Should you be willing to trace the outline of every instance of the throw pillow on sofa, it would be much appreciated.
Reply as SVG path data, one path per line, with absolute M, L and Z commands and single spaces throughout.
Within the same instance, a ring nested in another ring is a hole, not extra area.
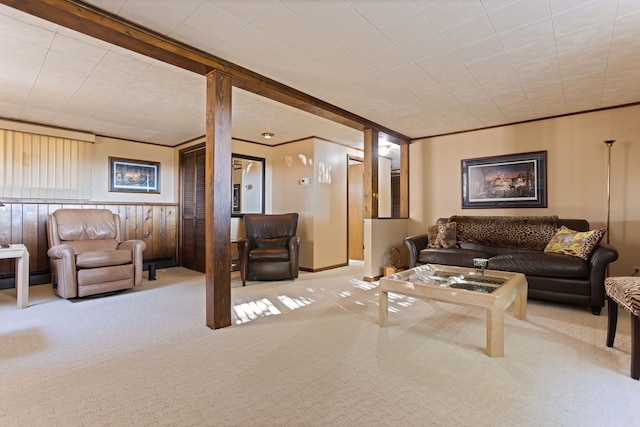
M 544 251 L 546 253 L 554 253 L 574 256 L 588 261 L 590 255 L 597 246 L 604 235 L 607 229 L 603 228 L 584 232 L 580 232 L 570 229 L 563 225 L 548 243 Z
M 451 248 L 456 247 L 456 222 L 448 222 L 450 223 L 427 226 L 428 248 Z

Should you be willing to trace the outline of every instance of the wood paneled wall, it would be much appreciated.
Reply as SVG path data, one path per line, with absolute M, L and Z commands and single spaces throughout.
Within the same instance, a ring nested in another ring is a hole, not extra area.
M 146 248 L 143 254 L 145 260 L 169 258 L 177 259 L 178 216 L 179 212 L 178 205 L 158 203 L 150 204 L 120 203 L 72 203 L 64 202 L 58 203 L 42 202 L 15 203 L 4 201 L 5 207 L 0 206 L 0 243 L 22 243 L 27 246 L 30 256 L 30 272 L 45 272 L 50 271 L 49 259 L 47 255 L 48 245 L 46 233 L 46 220 L 49 214 L 60 208 L 70 208 L 93 209 L 104 208 L 118 214 L 121 219 L 121 230 L 124 234 L 124 239 L 140 239 L 146 242 Z M 0 277 L 14 274 L 14 260 L 0 260 Z

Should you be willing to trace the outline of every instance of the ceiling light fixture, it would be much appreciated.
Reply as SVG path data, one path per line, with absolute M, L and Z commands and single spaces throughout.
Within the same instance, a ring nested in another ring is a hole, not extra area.
M 275 136 L 274 135 L 273 133 L 266 132 L 261 134 L 265 139 L 269 139 Z

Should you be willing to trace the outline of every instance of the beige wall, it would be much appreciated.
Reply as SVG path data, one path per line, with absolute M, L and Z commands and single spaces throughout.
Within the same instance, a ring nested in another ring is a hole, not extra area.
M 410 218 L 408 226 L 409 234 L 417 234 L 438 218 L 456 214 L 473 215 L 557 215 L 564 218 L 583 218 L 588 220 L 593 228 L 606 225 L 607 211 L 606 183 L 607 177 L 607 150 L 603 140 L 616 139 L 612 149 L 611 198 L 611 227 L 610 241 L 619 251 L 621 258 L 611 266 L 610 275 L 631 275 L 633 265 L 640 265 L 640 200 L 638 196 L 640 148 L 640 105 L 564 117 L 421 140 L 410 145 Z M 537 151 L 547 150 L 548 208 L 506 209 L 461 209 L 461 159 Z
M 273 213 L 299 212 L 298 234 L 301 238 L 300 257 L 300 267 L 313 270 L 317 270 L 345 264 L 347 259 L 347 154 L 362 156 L 359 151 L 317 138 L 312 138 L 275 147 L 273 161 Z M 300 183 L 304 177 L 308 180 L 308 186 Z
M 407 231 L 407 219 L 396 219 L 387 218 L 383 219 L 364 219 L 364 240 L 365 244 L 364 255 L 365 262 L 364 273 L 364 277 L 368 279 L 374 279 L 381 275 L 383 266 L 390 261 L 391 254 L 391 250 L 394 246 L 399 249 L 402 255 L 401 258 L 406 261 L 406 251 L 403 246 L 404 237 L 408 236 Z
M 93 152 L 94 156 L 92 170 L 92 201 L 144 202 L 149 203 L 173 203 L 177 201 L 178 193 L 175 184 L 174 176 L 178 175 L 178 165 L 175 161 L 174 148 L 158 146 L 111 138 L 96 136 Z M 109 157 L 118 157 L 137 160 L 160 162 L 160 194 L 143 193 L 109 192 Z

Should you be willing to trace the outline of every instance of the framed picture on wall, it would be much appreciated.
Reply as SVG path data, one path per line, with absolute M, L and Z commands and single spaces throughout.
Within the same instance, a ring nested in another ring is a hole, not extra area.
M 118 192 L 160 193 L 160 163 L 147 161 L 110 157 L 109 158 L 110 181 L 109 186 L 109 191 Z
M 547 207 L 546 158 L 546 151 L 532 152 L 462 160 L 462 208 L 537 208 Z

